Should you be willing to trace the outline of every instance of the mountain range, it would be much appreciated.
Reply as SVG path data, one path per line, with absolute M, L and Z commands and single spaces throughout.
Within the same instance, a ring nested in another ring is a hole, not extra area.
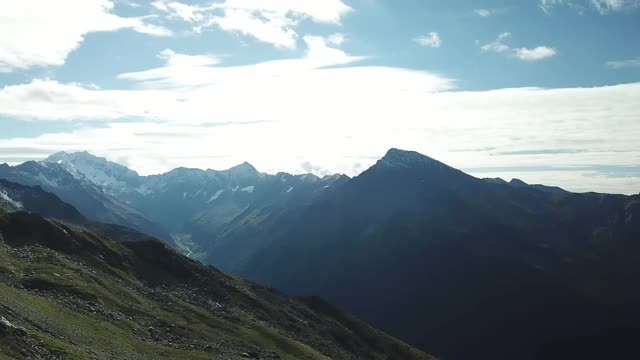
M 85 153 L 58 153 L 41 162 L 0 167 L 0 178 L 42 187 L 74 205 L 89 218 L 129 226 L 143 232 L 151 230 L 185 255 L 292 294 L 320 296 L 412 345 L 446 359 L 566 359 L 637 358 L 634 341 L 640 334 L 640 312 L 635 308 L 640 298 L 640 289 L 635 280 L 640 273 L 640 197 L 591 193 L 577 194 L 552 186 L 530 185 L 518 180 L 478 179 L 417 152 L 392 149 L 372 167 L 353 179 L 340 175 L 319 178 L 313 175 L 263 174 L 247 163 L 224 171 L 179 168 L 162 175 L 140 176 L 125 167 Z M 102 207 L 83 206 L 87 198 L 103 203 Z
M 108 193 L 98 184 L 91 181 L 82 173 L 75 171 L 57 162 L 45 160 L 39 162 L 31 161 L 12 167 L 6 164 L 0 164 L 0 179 L 31 186 L 38 186 L 47 191 L 55 194 L 68 203 L 77 208 L 80 212 L 88 217 L 101 222 L 123 225 L 166 240 L 170 240 L 169 234 L 159 225 L 150 220 L 138 210 Z
M 72 206 L 39 188 L 4 181 L 0 182 L 0 358 L 7 359 L 327 359 L 434 359 L 428 355 L 384 334 L 317 297 L 290 298 L 283 294 L 202 264 L 177 253 L 164 243 L 145 235 L 133 237 L 135 230 L 101 232 L 113 226 L 88 220 Z

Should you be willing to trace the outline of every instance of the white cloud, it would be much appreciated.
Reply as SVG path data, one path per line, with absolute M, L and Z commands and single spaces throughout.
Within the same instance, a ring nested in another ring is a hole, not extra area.
M 217 56 L 213 55 L 191 55 L 179 54 L 170 49 L 165 49 L 158 54 L 158 57 L 166 61 L 167 66 L 182 67 L 190 67 L 207 66 L 219 64 L 222 61 Z
M 640 0 L 564 0 L 540 0 L 540 7 L 545 13 L 550 14 L 553 9 L 557 6 L 566 6 L 577 11 L 582 15 L 587 7 L 590 7 L 597 12 L 604 15 L 614 12 L 626 11 L 640 8 Z
M 638 8 L 640 8 L 640 0 L 591 0 L 592 3 L 595 9 L 602 14 L 606 14 L 612 12 L 616 12 Z
M 474 10 L 474 12 L 475 14 L 481 17 L 488 17 L 494 14 L 495 12 L 494 10 L 490 9 L 478 9 Z
M 256 12 L 264 14 L 277 14 L 280 16 L 288 16 L 294 19 L 309 18 L 315 22 L 322 23 L 330 23 L 339 24 L 343 16 L 352 10 L 352 9 L 341 0 L 226 0 L 221 3 L 214 3 L 210 8 L 231 9 L 242 10 L 250 12 Z
M 178 19 L 183 21 L 195 23 L 204 20 L 204 15 L 200 12 L 198 7 L 192 6 L 174 1 L 170 1 L 162 0 L 160 1 L 155 1 L 151 3 L 151 6 L 163 12 L 167 13 L 170 18 Z
M 345 40 L 341 39 L 336 39 L 336 33 L 326 38 L 318 36 L 305 36 L 303 39 L 307 46 L 306 59 L 309 63 L 316 67 L 338 65 L 351 63 L 360 60 L 365 58 L 352 56 L 339 49 L 328 46 L 331 44 L 340 44 Z
M 143 6 L 138 2 L 130 0 L 114 0 L 117 5 L 122 5 L 127 6 L 133 8 L 140 8 Z
M 556 50 L 552 48 L 544 46 L 539 46 L 531 49 L 525 48 L 521 48 L 515 49 L 515 56 L 519 59 L 527 61 L 536 61 L 552 57 L 556 55 Z
M 119 76 L 135 85 L 129 90 L 106 90 L 86 85 L 63 83 L 46 79 L 0 89 L 0 116 L 36 122 L 49 120 L 82 121 L 100 120 L 109 122 L 108 126 L 100 128 L 76 128 L 66 133 L 45 134 L 34 138 L 0 140 L 0 161 L 36 156 L 32 149 L 42 149 L 38 154 L 61 150 L 88 150 L 124 163 L 144 173 L 162 172 L 177 166 L 223 168 L 248 160 L 263 171 L 304 172 L 310 163 L 317 173 L 342 172 L 353 175 L 367 168 L 390 147 L 414 149 L 461 168 L 481 168 L 522 166 L 550 166 L 632 165 L 640 163 L 639 135 L 640 83 L 606 87 L 565 89 L 545 89 L 529 88 L 471 92 L 455 91 L 455 81 L 430 72 L 383 66 L 369 66 L 356 63 L 359 58 L 333 46 L 328 38 L 308 36 L 303 39 L 308 47 L 303 58 L 271 61 L 239 66 L 222 66 L 214 55 L 184 55 L 168 49 L 158 54 L 166 63 L 161 67 Z M 603 178 L 583 170 L 572 172 L 530 172 L 516 170 L 497 174 L 504 177 L 519 176 L 525 180 L 562 185 L 575 190 L 639 192 L 640 177 Z M 494 44 L 492 48 L 507 54 L 514 49 Z M 489 174 L 492 170 L 476 170 L 476 174 Z M 554 151 L 521 151 L 534 149 L 558 149 Z
M 335 34 L 331 34 L 327 39 L 327 42 L 332 45 L 339 46 L 341 46 L 346 40 L 346 38 L 344 34 L 340 33 L 333 33 Z
M 485 18 L 497 15 L 503 14 L 507 12 L 507 8 L 481 8 L 473 10 L 473 14 L 477 16 L 479 16 Z
M 165 36 L 172 33 L 165 28 L 151 24 L 142 18 L 121 17 L 113 13 L 114 2 L 104 0 L 65 0 L 55 1 L 22 0 L 18 1 L 0 1 L 0 72 L 9 72 L 19 69 L 26 69 L 36 66 L 63 65 L 70 52 L 74 51 L 84 40 L 85 35 L 94 32 L 114 31 L 124 29 L 131 29 L 138 32 L 156 36 Z
M 217 16 L 210 19 L 209 24 L 214 24 L 223 30 L 233 32 L 238 32 L 244 35 L 251 36 L 260 41 L 271 44 L 277 47 L 288 48 L 292 49 L 296 47 L 297 34 L 293 29 L 294 21 L 289 18 L 270 13 L 262 14 L 255 14 L 248 11 L 236 9 L 227 9 L 223 16 Z
M 155 8 L 170 19 L 179 20 L 192 24 L 193 31 L 200 32 L 207 28 L 214 26 L 226 31 L 239 33 L 273 45 L 277 47 L 295 49 L 298 36 L 296 29 L 302 20 L 308 19 L 314 22 L 339 25 L 343 16 L 353 10 L 341 0 L 227 0 L 206 5 L 189 5 L 178 2 L 166 0 L 160 0 L 152 3 Z
M 390 147 L 413 149 L 437 158 L 459 168 L 476 168 L 475 173 L 482 176 L 522 177 L 525 181 L 560 185 L 579 191 L 591 190 L 633 193 L 640 191 L 640 177 L 608 178 L 589 170 L 563 171 L 535 171 L 519 170 L 492 172 L 491 167 L 518 167 L 526 166 L 580 167 L 605 164 L 622 166 L 640 164 L 640 149 L 637 144 L 640 125 L 638 120 L 640 83 L 606 87 L 563 89 L 510 89 L 474 92 L 426 92 L 408 85 L 409 78 L 399 79 L 400 73 L 395 73 L 395 85 L 387 87 L 387 82 L 379 84 L 378 94 L 371 92 L 333 93 L 330 88 L 320 93 L 314 90 L 315 83 L 295 90 L 306 95 L 291 99 L 292 93 L 276 87 L 260 95 L 266 99 L 253 98 L 252 92 L 240 100 L 234 91 L 226 97 L 221 92 L 209 98 L 209 106 L 197 109 L 218 120 L 227 119 L 228 111 L 232 109 L 247 121 L 259 121 L 254 123 L 234 123 L 204 126 L 186 123 L 177 117 L 169 122 L 137 122 L 113 123 L 104 128 L 79 129 L 66 133 L 47 134 L 35 138 L 0 140 L 0 149 L 11 149 L 12 157 L 21 152 L 17 149 L 43 149 L 41 154 L 57 150 L 88 150 L 124 163 L 145 174 L 165 171 L 178 166 L 223 169 L 246 160 L 262 170 L 273 173 L 282 170 L 301 173 L 312 163 L 317 173 L 343 172 L 354 175 L 370 166 Z M 524 149 L 558 149 L 557 154 L 524 152 L 520 155 L 500 155 L 505 152 L 517 152 Z M 103 97 L 128 96 L 150 90 L 132 90 L 124 94 L 105 93 Z M 406 92 L 396 92 L 395 86 L 408 84 Z M 460 151 L 465 148 L 484 149 L 472 151 Z
M 422 46 L 427 47 L 437 48 L 441 47 L 442 43 L 442 41 L 438 32 L 430 32 L 428 35 L 424 36 L 420 36 L 413 39 L 413 41 L 417 43 Z
M 387 101 L 387 96 L 402 97 L 405 92 L 425 93 L 449 90 L 455 86 L 452 80 L 429 72 L 377 66 L 356 66 L 356 61 L 363 59 L 330 46 L 326 38 L 308 36 L 303 39 L 307 44 L 307 52 L 304 58 L 272 61 L 240 66 L 220 66 L 216 57 L 178 54 L 168 48 L 158 55 L 166 61 L 165 66 L 140 72 L 121 74 L 119 79 L 132 81 L 136 90 L 101 90 L 75 84 L 66 84 L 51 80 L 35 80 L 29 83 L 4 87 L 0 91 L 0 115 L 20 118 L 50 120 L 105 120 L 123 118 L 140 118 L 170 122 L 193 123 L 218 123 L 289 119 L 301 116 L 319 119 L 330 114 L 334 106 L 343 106 L 352 115 L 359 110 L 352 101 L 364 108 L 369 106 L 368 100 Z M 347 67 L 330 67 L 340 64 Z
M 368 67 L 344 69 L 329 69 L 324 67 L 353 63 L 366 57 L 349 55 L 341 50 L 330 46 L 329 39 L 318 36 L 305 36 L 304 41 L 307 47 L 305 58 L 271 61 L 242 66 L 208 66 L 212 64 L 199 64 L 202 66 L 180 67 L 168 63 L 163 67 L 140 72 L 120 74 L 119 79 L 135 81 L 136 86 L 147 89 L 190 88 L 194 91 L 188 96 L 193 103 L 195 95 L 202 93 L 208 105 L 211 101 L 206 92 L 228 94 L 237 91 L 238 101 L 253 94 L 260 99 L 260 93 L 294 92 L 291 96 L 298 97 L 300 88 L 309 88 L 319 92 L 335 87 L 337 91 L 349 89 L 361 91 L 353 87 L 375 81 L 386 74 L 400 72 L 400 70 L 392 68 Z M 416 84 L 421 81 L 425 84 L 423 88 L 427 91 L 436 91 L 453 87 L 451 80 L 424 72 L 415 72 Z M 187 55 L 176 54 L 170 50 L 165 50 L 161 53 L 171 53 L 173 57 L 182 57 Z M 180 98 L 187 97 L 181 93 Z M 277 101 L 287 100 L 283 98 Z
M 503 42 L 512 36 L 510 32 L 500 33 L 495 41 L 481 46 L 480 47 L 483 52 L 492 52 L 516 58 L 525 61 L 537 61 L 555 56 L 557 53 L 556 49 L 546 46 L 538 46 L 534 48 L 513 48 Z
M 77 84 L 65 84 L 57 81 L 45 79 L 38 79 L 26 84 L 5 86 L 0 91 L 1 114 L 8 116 L 25 119 L 56 120 L 109 120 L 127 117 L 150 117 L 154 99 L 160 104 L 175 97 L 168 98 L 159 91 L 139 92 L 134 92 L 122 90 L 101 90 L 94 87 Z
M 565 4 L 565 0 L 540 0 L 540 4 L 539 6 L 545 13 L 550 14 L 552 9 L 557 6 Z
M 505 32 L 498 35 L 498 37 L 495 41 L 481 46 L 481 50 L 484 52 L 488 52 L 505 53 L 511 51 L 511 48 L 503 43 L 502 41 L 510 37 L 512 33 Z
M 635 59 L 609 61 L 607 62 L 607 66 L 614 69 L 633 68 L 640 67 L 640 57 Z

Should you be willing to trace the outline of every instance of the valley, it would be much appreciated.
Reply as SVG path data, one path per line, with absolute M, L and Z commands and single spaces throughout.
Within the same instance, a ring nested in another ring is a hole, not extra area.
M 377 164 L 353 179 L 339 175 L 321 178 L 312 175 L 262 174 L 247 162 L 225 171 L 177 169 L 166 174 L 144 177 L 108 160 L 83 153 L 53 155 L 50 159 L 74 181 L 91 183 L 98 193 L 115 198 L 170 235 L 165 241 L 184 255 L 294 295 L 322 297 L 416 347 L 444 358 L 465 359 L 475 356 L 496 359 L 560 358 L 565 354 L 609 343 L 614 333 L 636 333 L 634 304 L 640 299 L 640 288 L 631 285 L 640 259 L 640 197 L 634 196 L 571 193 L 556 187 L 527 184 L 518 180 L 478 179 L 416 152 L 392 149 Z M 630 342 L 616 345 L 621 352 L 629 351 Z M 50 188 L 62 198 L 67 192 Z M 15 206 L 16 200 L 4 201 Z

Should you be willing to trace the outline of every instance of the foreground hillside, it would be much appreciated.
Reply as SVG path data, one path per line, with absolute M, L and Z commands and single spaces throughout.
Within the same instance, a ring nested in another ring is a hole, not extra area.
M 117 242 L 93 233 L 84 228 L 16 209 L 26 205 L 8 196 L 6 190 L 3 194 L 5 210 L 0 209 L 0 358 L 33 359 L 162 359 L 432 359 L 425 354 L 389 337 L 317 298 L 292 298 L 203 265 L 178 254 L 162 243 L 154 240 L 142 240 L 134 242 Z

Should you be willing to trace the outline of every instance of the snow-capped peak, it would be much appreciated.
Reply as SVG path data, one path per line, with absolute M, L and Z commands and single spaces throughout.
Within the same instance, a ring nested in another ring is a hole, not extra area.
M 81 152 L 69 153 L 63 151 L 53 154 L 41 162 L 44 164 L 56 163 L 62 166 L 77 179 L 85 178 L 95 184 L 108 190 L 120 190 L 128 185 L 134 187 L 140 186 L 138 176 L 136 172 L 116 163 L 109 161 L 105 158 L 95 156 L 85 151 Z

